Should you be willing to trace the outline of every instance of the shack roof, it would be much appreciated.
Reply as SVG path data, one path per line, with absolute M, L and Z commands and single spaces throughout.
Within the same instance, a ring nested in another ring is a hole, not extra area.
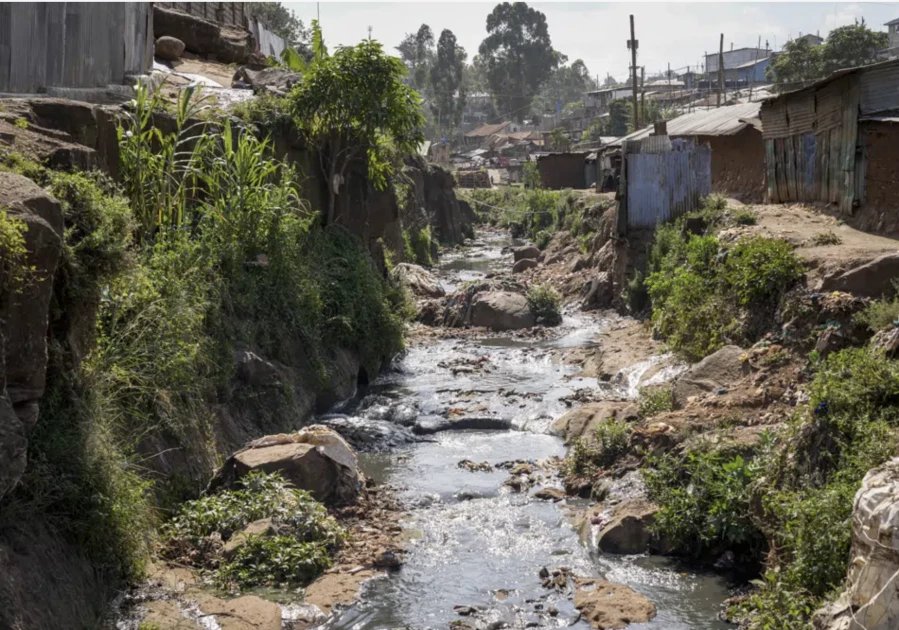
M 484 137 L 496 134 L 501 132 L 512 123 L 507 121 L 499 123 L 483 125 L 465 134 L 466 137 Z
M 744 104 L 725 106 L 713 109 L 696 111 L 671 120 L 667 121 L 667 132 L 670 137 L 697 136 L 721 136 L 734 135 L 750 125 L 743 120 L 759 118 L 760 102 L 753 102 Z M 609 146 L 621 146 L 623 141 L 641 139 L 650 135 L 654 129 L 651 125 L 647 127 L 615 141 Z

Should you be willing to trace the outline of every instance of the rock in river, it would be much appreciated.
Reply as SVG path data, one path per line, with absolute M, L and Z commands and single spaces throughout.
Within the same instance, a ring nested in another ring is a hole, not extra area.
M 355 454 L 343 438 L 334 431 L 321 425 L 312 425 L 292 434 L 283 434 L 267 436 L 250 443 L 247 447 L 233 454 L 225 463 L 209 484 L 208 492 L 232 485 L 251 471 L 278 472 L 298 488 L 309 491 L 317 501 L 336 503 L 350 501 L 356 497 L 360 483 Z
M 526 298 L 521 294 L 504 291 L 493 291 L 479 294 L 474 298 L 471 308 L 471 322 L 473 326 L 490 328 L 497 331 L 513 330 L 533 327 L 537 322 Z
M 436 298 L 445 296 L 445 291 L 434 275 L 422 267 L 418 265 L 407 263 L 401 263 L 394 266 L 390 274 L 392 280 L 406 284 L 415 296 Z
M 623 628 L 633 623 L 645 623 L 656 615 L 656 608 L 648 599 L 626 586 L 617 584 L 597 578 L 588 578 L 574 577 L 576 589 L 574 600 L 575 608 L 588 620 L 592 627 L 602 630 Z
M 540 264 L 534 259 L 529 258 L 525 258 L 516 262 L 513 267 L 512 270 L 513 273 L 520 273 L 529 269 L 535 268 Z
M 526 246 L 522 247 L 512 249 L 514 262 L 517 262 L 523 259 L 536 259 L 541 253 L 540 249 L 534 246 Z

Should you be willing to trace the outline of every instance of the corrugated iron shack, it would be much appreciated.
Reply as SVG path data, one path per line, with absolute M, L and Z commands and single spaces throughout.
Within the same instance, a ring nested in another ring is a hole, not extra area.
M 761 202 L 765 195 L 765 147 L 759 123 L 760 103 L 755 102 L 692 112 L 667 121 L 667 134 L 669 138 L 688 139 L 701 146 L 707 146 L 711 151 L 710 177 L 711 191 L 739 198 L 747 202 Z M 619 147 L 626 141 L 636 141 L 649 137 L 653 130 L 650 126 L 611 143 L 610 147 Z
M 899 200 L 899 179 L 896 166 L 899 155 L 899 59 L 868 66 L 841 70 L 812 85 L 765 101 L 760 112 L 765 142 L 767 174 L 767 200 L 772 203 L 796 201 L 821 201 L 838 204 L 843 214 L 854 214 L 859 205 L 895 210 Z
M 620 233 L 625 233 L 629 230 L 654 227 L 658 223 L 667 222 L 699 207 L 703 198 L 711 193 L 710 166 L 711 149 L 707 146 L 699 145 L 688 139 L 672 139 L 666 135 L 654 135 L 643 138 L 625 141 L 622 148 L 623 164 L 619 195 L 618 228 Z
M 538 171 L 544 188 L 558 190 L 566 188 L 579 189 L 586 189 L 585 164 L 589 152 L 561 152 L 542 155 L 537 158 Z

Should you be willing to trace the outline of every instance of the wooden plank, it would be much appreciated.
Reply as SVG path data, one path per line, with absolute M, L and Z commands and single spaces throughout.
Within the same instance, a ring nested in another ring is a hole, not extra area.
M 0 5 L 0 91 L 11 91 L 10 76 L 11 59 L 12 55 L 11 36 L 11 29 L 12 11 L 14 7 L 13 3 L 3 2 Z
M 842 128 L 840 127 L 831 130 L 830 135 L 830 154 L 829 177 L 829 195 L 828 202 L 833 203 L 839 203 L 842 193 L 842 189 L 840 173 L 840 152 L 842 132 Z
M 790 201 L 787 183 L 787 167 L 784 149 L 784 138 L 779 138 L 775 140 L 777 160 L 777 181 L 778 195 L 782 203 Z
M 844 118 L 841 153 L 844 187 L 841 203 L 841 211 L 845 214 L 849 215 L 853 214 L 855 197 L 855 164 L 859 106 L 860 102 L 860 93 L 858 77 L 852 74 L 849 78 L 849 88 L 846 93 L 846 100 L 844 110 Z
M 785 155 L 786 173 L 786 181 L 788 193 L 790 201 L 799 201 L 797 189 L 797 175 L 794 149 L 793 137 L 786 137 L 783 142 Z
M 767 203 L 779 203 L 780 199 L 777 191 L 776 180 L 776 167 L 777 163 L 775 149 L 774 145 L 775 139 L 764 139 L 766 158 L 766 179 Z

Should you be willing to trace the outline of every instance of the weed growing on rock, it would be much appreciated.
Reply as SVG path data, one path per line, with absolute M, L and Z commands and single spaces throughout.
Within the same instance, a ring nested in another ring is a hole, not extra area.
M 743 209 L 735 211 L 732 215 L 733 221 L 738 225 L 749 226 L 757 224 L 758 218 L 756 214 L 748 210 Z
M 827 232 L 821 232 L 814 235 L 810 240 L 812 245 L 816 246 L 837 245 L 841 244 L 842 240 L 838 235 L 831 231 Z
M 185 561 L 197 567 L 211 570 L 214 581 L 223 588 L 252 586 L 261 584 L 302 583 L 310 581 L 330 566 L 332 553 L 342 545 L 345 534 L 323 506 L 304 491 L 293 488 L 278 475 L 254 472 L 243 478 L 236 489 L 230 489 L 183 504 L 176 515 L 164 528 L 165 553 L 168 557 Z M 242 536 L 240 532 L 249 524 L 262 519 L 270 519 L 269 533 L 247 536 L 226 559 L 220 548 L 211 542 L 211 538 L 226 541 Z
M 561 298 L 556 290 L 551 285 L 543 283 L 535 285 L 530 287 L 525 294 L 529 305 L 538 322 L 546 325 L 553 326 L 562 322 L 561 305 Z
M 535 235 L 534 242 L 535 246 L 542 250 L 546 248 L 552 238 L 550 233 L 545 230 L 541 230 Z
M 610 420 L 599 425 L 591 436 L 575 438 L 572 442 L 571 450 L 565 461 L 564 475 L 569 477 L 591 476 L 600 470 L 612 467 L 618 460 L 626 454 L 631 430 L 629 425 L 625 421 Z
M 13 287 L 20 290 L 27 273 L 27 254 L 24 237 L 27 227 L 25 223 L 18 218 L 8 215 L 6 211 L 0 208 L 0 292 L 8 287 Z
M 896 296 L 891 299 L 883 299 L 871 302 L 861 311 L 854 316 L 856 321 L 865 325 L 871 330 L 875 332 L 893 327 L 899 322 L 899 296 Z M 894 290 L 899 291 L 899 284 L 894 280 Z
M 663 386 L 659 387 L 653 387 L 641 388 L 639 392 L 639 416 L 644 419 L 650 418 L 661 413 L 672 410 L 674 406 L 673 390 L 670 387 Z

